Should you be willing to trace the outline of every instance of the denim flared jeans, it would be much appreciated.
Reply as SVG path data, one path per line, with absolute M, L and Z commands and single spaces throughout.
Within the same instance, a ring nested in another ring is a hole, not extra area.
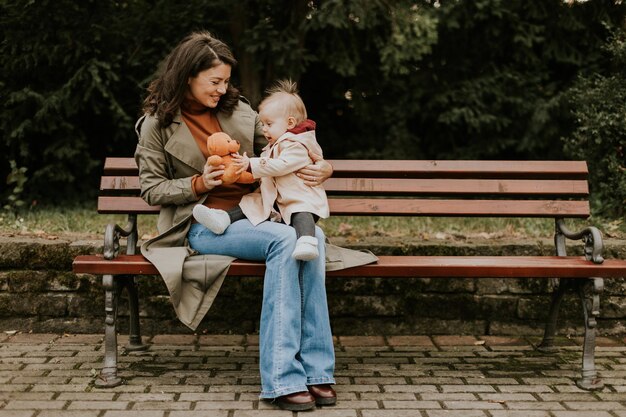
M 334 352 L 325 287 L 325 268 L 324 233 L 319 227 L 315 228 L 318 241 L 319 258 L 309 261 L 297 261 L 291 257 L 296 243 L 296 233 L 292 227 L 284 224 L 266 221 L 254 226 L 247 219 L 237 221 L 230 225 L 223 235 L 216 235 L 199 224 L 193 224 L 188 234 L 190 246 L 201 254 L 215 254 L 226 255 L 248 260 L 266 261 L 266 269 L 263 288 L 263 299 L 260 323 L 260 370 L 262 389 L 260 398 L 272 398 L 307 390 L 307 385 L 334 384 Z

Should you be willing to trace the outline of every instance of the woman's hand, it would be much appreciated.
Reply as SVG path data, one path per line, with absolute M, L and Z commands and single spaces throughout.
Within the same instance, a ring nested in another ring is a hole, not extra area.
M 309 151 L 309 157 L 313 160 L 313 164 L 308 165 L 296 172 L 296 175 L 303 180 L 306 185 L 312 186 L 316 186 L 321 184 L 329 178 L 333 174 L 333 169 L 331 164 L 322 158 L 322 156 Z
M 214 166 L 207 163 L 204 167 L 202 178 L 204 184 L 208 191 L 222 184 L 222 180 L 217 178 L 224 174 L 224 170 L 225 166 L 223 165 Z

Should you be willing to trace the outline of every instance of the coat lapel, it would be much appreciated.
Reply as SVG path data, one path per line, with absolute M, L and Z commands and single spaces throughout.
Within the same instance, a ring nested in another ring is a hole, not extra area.
M 165 146 L 165 151 L 167 152 L 180 161 L 193 168 L 201 174 L 206 161 L 186 124 L 182 122 L 181 117 L 179 113 L 170 126 L 173 130 L 171 135 Z

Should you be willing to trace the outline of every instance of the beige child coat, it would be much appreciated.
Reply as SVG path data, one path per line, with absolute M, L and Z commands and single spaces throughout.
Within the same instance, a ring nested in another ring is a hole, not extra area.
M 240 207 L 248 219 L 255 225 L 269 219 L 276 220 L 282 218 L 286 224 L 291 224 L 291 214 L 299 212 L 310 212 L 321 218 L 327 218 L 329 214 L 328 202 L 324 188 L 320 185 L 313 187 L 305 184 L 294 172 L 312 163 L 309 151 L 322 156 L 322 150 L 317 142 L 314 131 L 307 131 L 299 134 L 288 132 L 282 135 L 274 144 L 265 146 L 259 158 L 250 158 L 251 171 L 255 179 L 260 177 L 260 186 L 255 192 L 245 195 L 240 202 Z M 279 214 L 275 211 L 274 202 L 278 208 Z

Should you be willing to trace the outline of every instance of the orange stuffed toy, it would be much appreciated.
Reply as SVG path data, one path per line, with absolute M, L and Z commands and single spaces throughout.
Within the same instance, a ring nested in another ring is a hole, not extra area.
M 207 164 L 214 166 L 225 165 L 224 172 L 221 178 L 223 184 L 242 183 L 247 184 L 254 183 L 255 180 L 250 172 L 245 171 L 240 174 L 237 174 L 238 167 L 232 163 L 232 156 L 229 154 L 238 152 L 240 148 L 239 142 L 231 138 L 228 134 L 222 132 L 218 132 L 209 136 L 207 140 L 207 145 L 210 157 L 207 160 Z

